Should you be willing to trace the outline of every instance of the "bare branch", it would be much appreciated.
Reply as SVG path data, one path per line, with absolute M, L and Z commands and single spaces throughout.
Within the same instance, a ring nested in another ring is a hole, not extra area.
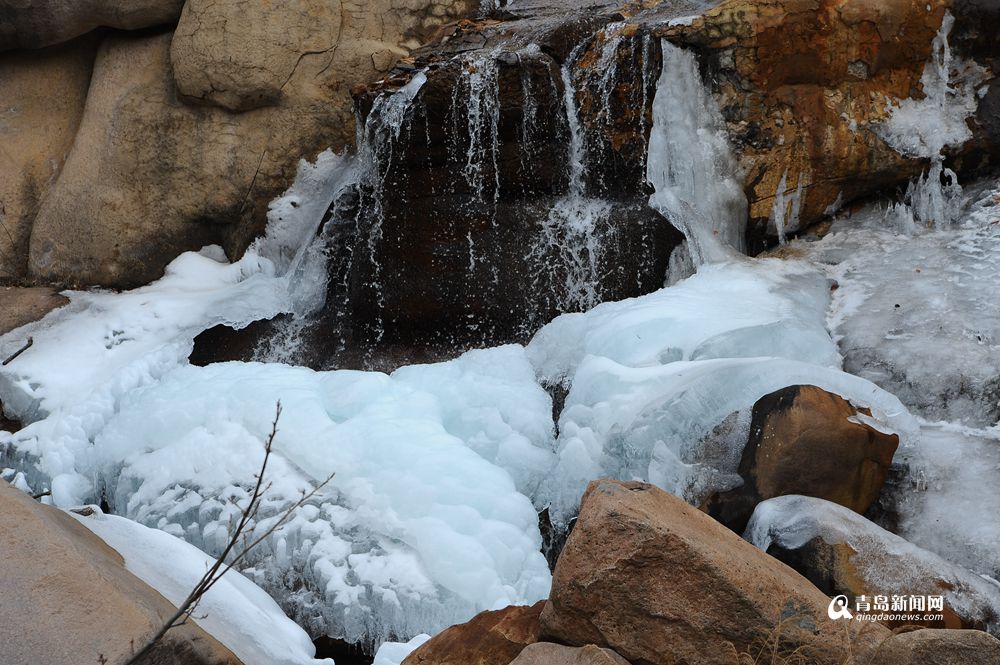
M 154 647 L 171 629 L 185 625 L 197 608 L 204 595 L 230 570 L 242 561 L 255 548 L 289 520 L 297 510 L 309 501 L 333 479 L 333 473 L 300 498 L 296 503 L 289 507 L 259 535 L 255 533 L 256 521 L 262 499 L 271 486 L 269 482 L 265 484 L 264 479 L 277 433 L 282 407 L 278 401 L 271 431 L 266 440 L 264 458 L 248 503 L 232 531 L 231 536 L 225 548 L 180 605 L 177 610 L 146 643 L 141 649 L 135 652 L 123 665 L 134 665 Z M 243 547 L 236 549 L 241 542 Z
M 24 346 L 7 358 L 2 362 L 2 366 L 6 366 L 30 348 L 33 344 L 33 337 L 29 337 L 27 341 Z

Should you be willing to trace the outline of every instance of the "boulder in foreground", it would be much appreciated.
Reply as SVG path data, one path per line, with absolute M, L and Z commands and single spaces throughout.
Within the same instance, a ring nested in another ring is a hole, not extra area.
M 521 653 L 510 665 L 628 665 L 628 662 L 612 650 L 590 645 L 578 648 L 564 646 L 552 643 L 540 642 L 528 646 Z
M 164 597 L 125 569 L 121 556 L 65 512 L 36 503 L 32 498 L 0 481 L 0 533 L 4 533 L 0 551 L 0 574 L 4 592 L 0 601 L 0 638 L 3 665 L 73 665 L 106 663 L 123 663 L 130 654 L 133 644 L 142 645 L 176 610 Z M 145 665 L 239 665 L 239 661 L 230 651 L 193 623 L 171 630 L 141 662 Z
M 939 630 L 923 629 L 894 635 L 881 645 L 870 665 L 909 665 L 913 664 L 956 665 L 995 665 L 1000 662 L 1000 640 L 986 633 L 974 630 Z
M 851 649 L 856 656 L 871 649 L 888 635 L 887 629 L 871 623 L 863 627 L 837 624 L 826 617 L 830 599 L 792 569 L 760 551 L 700 511 L 664 491 L 648 484 L 605 480 L 592 482 L 583 498 L 580 516 L 555 569 L 551 597 L 541 615 L 541 638 L 572 645 L 594 644 L 611 648 L 629 661 L 658 665 L 734 663 L 739 654 L 753 654 L 777 642 L 778 653 L 796 652 L 817 665 L 843 663 Z
M 538 619 L 544 605 L 543 601 L 531 606 L 513 606 L 500 610 L 481 613 L 465 624 L 450 627 L 424 644 L 403 661 L 403 665 L 507 665 L 518 656 L 526 646 L 538 641 L 539 626 Z

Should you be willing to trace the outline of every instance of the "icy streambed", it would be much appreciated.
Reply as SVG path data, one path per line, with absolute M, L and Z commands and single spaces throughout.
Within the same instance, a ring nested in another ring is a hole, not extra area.
M 158 539 L 182 539 L 210 553 L 217 552 L 259 465 L 277 401 L 284 407 L 262 519 L 265 523 L 328 473 L 336 473 L 332 484 L 262 546 L 243 573 L 278 600 L 283 610 L 309 629 L 375 642 L 437 631 L 483 610 L 545 597 L 549 583 L 535 511 L 548 506 L 557 525 L 570 519 L 587 480 L 598 475 L 649 480 L 695 502 L 709 492 L 733 487 L 751 406 L 761 396 L 790 384 L 816 384 L 872 409 L 875 419 L 902 436 L 900 458 L 910 470 L 896 497 L 900 535 L 975 572 L 996 575 L 999 495 L 993 480 L 1000 461 L 997 428 L 980 428 L 996 402 L 983 391 L 961 403 L 972 424 L 919 420 L 889 391 L 900 389 L 880 374 L 867 379 L 841 371 L 841 362 L 879 330 L 884 334 L 867 347 L 891 360 L 917 356 L 922 366 L 938 368 L 910 381 L 929 392 L 996 364 L 995 347 L 975 341 L 980 353 L 965 370 L 955 346 L 969 337 L 956 333 L 982 318 L 999 280 L 988 257 L 997 240 L 992 190 L 984 190 L 958 227 L 913 236 L 873 229 L 875 209 L 839 222 L 824 240 L 794 245 L 802 259 L 732 259 L 703 267 L 692 277 L 650 295 L 559 317 L 540 331 L 531 344 L 475 351 L 450 362 L 402 368 L 391 375 L 348 371 L 320 372 L 278 364 L 226 363 L 200 368 L 185 363 L 194 334 L 218 321 L 220 312 L 296 287 L 263 255 L 226 265 L 207 252 L 181 256 L 158 283 L 124 294 L 71 294 L 73 304 L 0 340 L 5 350 L 32 333 L 37 344 L 2 373 L 4 403 L 29 426 L 3 438 L 5 475 L 21 487 L 50 488 L 59 506 L 107 500 L 115 512 L 157 531 L 128 527 L 140 554 Z M 886 335 L 885 316 L 897 316 L 896 300 L 920 303 L 906 329 Z M 555 429 L 545 386 L 561 385 L 569 393 Z M 917 264 L 922 279 L 905 279 Z M 76 384 L 65 370 L 78 367 Z M 936 292 L 962 295 L 934 300 Z M 110 525 L 134 524 L 107 517 Z
M 900 433 L 906 476 L 893 495 L 902 537 L 978 573 L 996 575 L 1000 498 L 995 479 L 998 439 L 996 377 L 997 185 L 989 182 L 968 209 L 949 199 L 957 223 L 928 231 L 911 222 L 893 229 L 877 208 L 838 223 L 822 242 L 794 244 L 799 259 L 744 259 L 735 250 L 743 206 L 711 96 L 704 95 L 691 54 L 667 49 L 660 86 L 693 92 L 683 98 L 657 96 L 649 164 L 656 191 L 650 203 L 683 226 L 696 274 L 656 293 L 556 318 L 528 344 L 475 351 L 449 362 L 401 368 L 391 375 L 348 371 L 320 372 L 274 363 L 227 363 L 201 368 L 186 363 L 195 334 L 220 322 L 238 326 L 282 312 L 305 313 L 324 301 L 326 267 L 312 239 L 328 202 L 356 176 L 352 162 L 325 153 L 316 165 L 303 164 L 296 185 L 273 205 L 267 233 L 238 263 L 228 263 L 214 247 L 180 256 L 162 279 L 130 293 L 70 293 L 70 305 L 0 339 L 0 355 L 6 356 L 32 335 L 35 346 L 0 372 L 0 396 L 9 415 L 28 425 L 16 434 L 0 433 L 0 470 L 21 489 L 52 489 L 51 501 L 62 506 L 106 500 L 114 513 L 94 529 L 121 545 L 129 567 L 154 577 L 148 551 L 191 544 L 210 554 L 218 552 L 258 470 L 277 401 L 284 405 L 261 521 L 263 526 L 332 472 L 334 481 L 262 545 L 243 572 L 307 630 L 374 644 L 438 631 L 483 610 L 545 598 L 550 582 L 536 512 L 547 506 L 557 527 L 571 518 L 588 479 L 604 476 L 651 481 L 693 502 L 734 485 L 753 403 L 788 384 L 815 384 L 870 409 L 882 428 Z M 291 663 L 312 661 L 301 632 L 289 635 Z M 236 634 L 281 618 L 265 609 L 262 616 L 234 619 Z M 547 387 L 567 394 L 556 423 Z M 407 648 L 391 644 L 379 658 L 390 663 Z M 691 152 L 697 135 L 717 137 Z M 267 655 L 247 655 L 248 664 L 270 662 Z
M 1000 471 L 1000 212 L 1000 184 L 992 181 L 976 184 L 958 201 L 957 218 L 950 226 L 919 228 L 910 223 L 898 224 L 898 209 L 874 205 L 835 221 L 829 234 L 817 242 L 797 241 L 788 250 L 824 269 L 837 284 L 828 314 L 830 327 L 843 354 L 845 369 L 871 381 L 898 396 L 918 418 L 919 436 L 903 440 L 896 457 L 903 474 L 891 499 L 899 513 L 897 534 L 958 564 L 993 577 L 1000 575 L 1000 494 L 996 480 Z

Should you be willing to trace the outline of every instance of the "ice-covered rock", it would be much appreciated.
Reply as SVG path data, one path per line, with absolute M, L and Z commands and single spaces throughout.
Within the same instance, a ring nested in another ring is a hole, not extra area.
M 1000 469 L 1000 431 L 997 427 L 981 430 L 945 423 L 922 423 L 920 435 L 909 440 L 899 450 L 897 457 L 904 470 L 903 475 L 887 493 L 886 499 L 891 512 L 895 517 L 890 525 L 896 533 L 925 549 L 932 551 L 952 562 L 979 573 L 1000 579 L 1000 550 L 996 547 L 1000 539 L 1000 490 L 997 480 Z
M 550 502 L 553 521 L 563 525 L 572 517 L 588 480 L 603 477 L 648 481 L 697 505 L 713 493 L 733 489 L 743 482 L 737 472 L 744 445 L 748 440 L 751 408 L 758 399 L 786 386 L 809 384 L 841 396 L 857 406 L 870 409 L 880 428 L 906 439 L 916 432 L 916 423 L 902 404 L 893 396 L 865 380 L 833 369 L 781 358 L 744 358 L 675 362 L 658 367 L 629 368 L 610 359 L 588 356 L 577 372 L 559 421 L 558 460 L 539 496 Z
M 322 301 L 326 284 L 324 259 L 313 250 L 313 238 L 326 210 L 322 201 L 353 180 L 353 162 L 327 151 L 313 164 L 301 162 L 298 179 L 285 195 L 272 203 L 267 231 L 238 262 L 229 263 L 218 246 L 183 254 L 169 264 L 163 277 L 147 286 L 120 293 L 93 291 L 66 292 L 71 302 L 40 320 L 0 336 L 0 355 L 6 357 L 32 339 L 33 346 L 0 371 L 0 396 L 6 413 L 28 425 L 14 436 L 0 432 L 9 467 L 23 458 L 32 482 L 52 483 L 53 498 L 60 506 L 85 503 L 95 489 L 84 471 L 90 443 L 115 412 L 120 398 L 142 386 L 153 384 L 174 368 L 186 363 L 196 334 L 219 323 L 237 328 L 284 312 L 305 311 Z
M 744 482 L 739 488 L 713 496 L 705 507 L 711 515 L 738 533 L 743 531 L 756 505 L 765 499 L 790 494 L 804 495 L 829 500 L 862 514 L 868 510 L 882 490 L 899 442 L 898 435 L 880 432 L 879 424 L 842 398 L 813 386 L 791 386 L 760 398 L 753 406 L 748 438 L 737 469 Z
M 943 620 L 931 622 L 938 626 L 989 629 L 992 633 L 1000 629 L 1000 582 L 977 575 L 882 529 L 851 510 L 830 502 L 810 497 L 790 495 L 767 500 L 757 506 L 744 537 L 762 550 L 767 551 L 792 564 L 830 595 L 845 594 L 854 598 L 866 597 L 870 603 L 878 596 L 900 598 L 942 596 L 944 600 Z M 895 614 L 908 614 L 908 606 L 895 608 Z M 901 623 L 922 623 L 919 619 L 908 618 Z M 924 606 L 933 615 L 932 607 Z

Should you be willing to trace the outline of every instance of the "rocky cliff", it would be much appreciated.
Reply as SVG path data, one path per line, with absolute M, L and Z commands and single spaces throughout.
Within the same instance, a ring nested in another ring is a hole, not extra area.
M 948 150 L 953 166 L 967 172 L 991 167 L 1000 144 L 994 110 L 1000 89 L 992 72 L 1000 49 L 982 26 L 999 17 L 990 3 L 973 1 L 747 0 L 625 3 L 534 1 L 481 9 L 469 0 L 333 4 L 304 0 L 278 6 L 190 0 L 123 9 L 113 2 L 94 2 L 90 12 L 56 2 L 48 12 L 10 10 L 12 28 L 0 40 L 0 92 L 11 101 L 0 123 L 8 147 L 0 162 L 2 213 L 0 277 L 4 282 L 129 288 L 155 279 L 178 252 L 218 243 L 234 259 L 263 231 L 269 202 L 291 182 L 298 162 L 328 148 L 359 151 L 365 165 L 356 191 L 330 241 L 334 292 L 320 323 L 313 357 L 326 359 L 349 347 L 349 364 L 372 363 L 371 348 L 403 348 L 408 355 L 523 339 L 555 314 L 658 289 L 671 261 L 683 265 L 682 236 L 649 204 L 648 147 L 664 39 L 697 53 L 701 76 L 714 93 L 739 165 L 748 205 L 744 248 L 753 254 L 821 221 L 843 205 L 903 186 L 927 167 L 927 157 L 902 152 L 885 140 L 884 124 L 899 101 L 926 97 L 924 75 L 947 13 L 953 17 L 954 70 L 974 70 L 980 104 L 968 123 L 971 139 Z

